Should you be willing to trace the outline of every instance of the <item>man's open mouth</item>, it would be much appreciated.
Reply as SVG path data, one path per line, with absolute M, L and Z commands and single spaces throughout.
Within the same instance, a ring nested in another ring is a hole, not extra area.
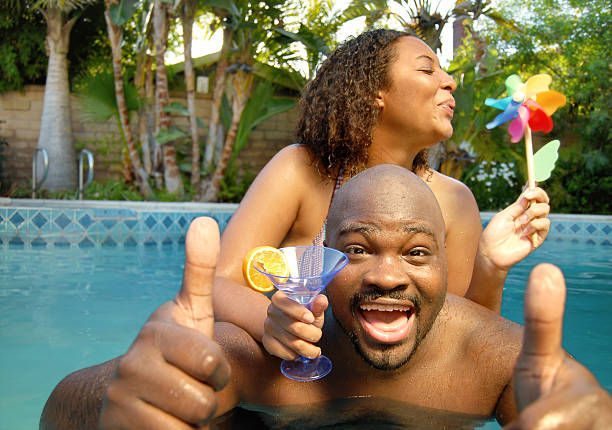
M 358 313 L 359 319 L 362 325 L 369 336 L 381 343 L 398 343 L 405 339 L 408 335 L 413 325 L 416 313 L 414 306 L 408 304 L 376 303 L 364 303 L 359 306 Z

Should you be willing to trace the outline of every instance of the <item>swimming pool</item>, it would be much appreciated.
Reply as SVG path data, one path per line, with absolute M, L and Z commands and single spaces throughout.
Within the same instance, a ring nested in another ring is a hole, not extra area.
M 2 350 L 0 367 L 0 430 L 36 429 L 42 408 L 53 387 L 62 377 L 74 370 L 113 358 L 126 350 L 149 314 L 161 303 L 173 297 L 182 278 L 184 230 L 193 217 L 205 214 L 214 216 L 224 226 L 232 212 L 199 207 L 180 211 L 142 206 L 136 209 L 98 208 L 59 209 L 55 208 L 0 208 L 0 343 Z M 564 336 L 564 347 L 592 370 L 605 388 L 612 392 L 612 343 L 608 340 L 612 322 L 612 249 L 609 243 L 612 222 L 562 218 L 554 222 L 546 244 L 511 271 L 504 295 L 502 314 L 518 322 L 522 322 L 522 292 L 528 272 L 538 261 L 551 261 L 560 266 L 567 277 L 568 294 Z M 21 220 L 16 229 L 10 229 L 6 224 Z M 89 225 L 87 229 L 69 225 L 82 222 Z M 52 222 L 54 226 L 46 226 L 41 217 Z M 571 232 L 572 236 L 563 236 L 562 232 Z

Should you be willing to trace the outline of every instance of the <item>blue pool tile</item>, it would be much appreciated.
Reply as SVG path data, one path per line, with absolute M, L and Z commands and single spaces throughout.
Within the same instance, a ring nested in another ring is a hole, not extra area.
M 129 230 L 133 230 L 138 224 L 138 221 L 136 220 L 130 219 L 128 220 L 124 220 L 123 222 L 125 225 Z
M 590 224 L 589 223 L 586 227 L 586 231 L 591 235 L 596 231 L 597 231 L 597 229 L 594 225 Z
M 48 223 L 49 220 L 47 216 L 43 215 L 41 212 L 37 212 L 35 216 L 31 219 L 31 222 L 39 229 L 41 228 Z
M 605 240 L 602 242 L 601 241 L 601 245 L 610 246 L 612 245 L 612 243 L 608 240 L 607 239 Z
M 603 232 L 607 235 L 612 231 L 612 227 L 610 225 L 606 224 L 602 229 Z
M 127 209 L 107 208 L 95 208 L 93 211 L 93 216 L 97 218 L 136 218 L 137 214 L 135 211 Z
M 46 247 L 48 242 L 41 237 L 37 237 L 30 242 L 30 243 L 32 247 Z
M 561 223 L 555 223 L 554 228 L 555 228 L 557 232 L 563 232 L 565 230 L 565 226 Z
M 116 247 L 117 245 L 117 243 L 111 236 L 107 236 L 102 240 L 101 245 L 105 247 Z
M 173 225 L 174 221 L 170 215 L 165 215 L 162 220 L 162 224 L 168 229 Z
M 117 224 L 117 220 L 115 219 L 104 219 L 100 221 L 103 226 L 108 230 L 109 230 Z
M 187 221 L 183 215 L 180 215 L 178 218 L 177 223 L 181 228 L 185 228 L 186 224 L 187 226 Z
M 63 230 L 71 223 L 71 219 L 63 212 L 62 211 L 55 219 L 55 224 L 61 228 Z
M 130 232 L 130 230 L 126 225 L 124 222 L 118 222 L 110 228 L 109 232 L 118 237 L 128 233 Z
M 181 235 L 180 237 L 179 235 L 178 242 L 180 244 L 184 244 L 185 242 L 186 235 L 185 237 L 185 235 Z
M 24 245 L 25 243 L 21 236 L 17 234 L 15 234 L 9 241 L 8 243 L 12 245 Z
M 152 215 L 148 215 L 144 220 L 144 224 L 150 231 L 157 223 L 157 221 Z
M 80 216 L 77 216 L 77 219 L 80 225 L 86 230 L 91 226 L 94 222 L 93 218 L 87 213 L 84 214 Z
M 54 246 L 59 247 L 70 247 L 71 245 L 71 244 L 65 237 L 61 236 L 57 238 L 56 238 L 54 242 Z
M 87 230 L 88 233 L 102 234 L 107 232 L 107 230 L 99 221 L 95 221 Z
M 87 248 L 94 247 L 95 245 L 95 244 L 90 238 L 86 236 L 80 241 L 78 246 L 82 248 Z
M 162 245 L 171 245 L 175 242 L 168 236 L 166 236 L 162 242 Z
M 157 246 L 157 242 L 153 239 L 154 238 L 150 236 L 144 240 L 143 245 L 144 245 L 148 247 L 153 246 Z
M 167 234 L 167 229 L 161 224 L 156 224 L 151 230 L 151 231 L 157 238 L 161 238 L 166 232 Z
M 12 225 L 16 227 L 18 227 L 27 219 L 19 212 L 14 212 L 10 217 L 9 215 L 9 220 Z
M 125 246 L 130 247 L 134 247 L 138 245 L 138 242 L 131 236 L 130 236 L 125 240 L 124 245 Z

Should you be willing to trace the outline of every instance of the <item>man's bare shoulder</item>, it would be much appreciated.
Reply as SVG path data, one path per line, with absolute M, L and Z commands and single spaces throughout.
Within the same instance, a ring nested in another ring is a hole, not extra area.
M 448 293 L 444 307 L 439 316 L 452 332 L 460 339 L 465 354 L 470 355 L 476 354 L 481 357 L 486 357 L 490 360 L 495 360 L 499 366 L 511 370 L 522 343 L 523 330 L 522 326 L 466 298 Z

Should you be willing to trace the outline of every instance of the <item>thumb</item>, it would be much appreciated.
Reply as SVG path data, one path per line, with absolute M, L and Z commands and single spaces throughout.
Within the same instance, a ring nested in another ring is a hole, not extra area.
M 317 328 L 321 329 L 324 324 L 324 313 L 328 306 L 328 302 L 327 298 L 324 294 L 320 294 L 310 303 L 309 307 L 314 317 L 314 321 L 313 323 Z
M 187 233 L 185 244 L 185 262 L 183 280 L 181 288 L 175 299 L 178 306 L 185 314 L 186 319 L 185 324 L 211 337 L 213 336 L 214 319 L 213 304 L 213 282 L 215 269 L 219 253 L 220 237 L 218 225 L 212 218 L 200 217 L 193 220 Z
M 548 392 L 552 387 L 556 373 L 563 359 L 562 340 L 562 326 L 566 293 L 565 284 L 562 272 L 557 267 L 550 264 L 540 264 L 534 268 L 530 274 L 524 300 L 524 314 L 525 324 L 523 345 L 515 369 L 515 378 L 517 406 L 521 410 L 544 394 Z

